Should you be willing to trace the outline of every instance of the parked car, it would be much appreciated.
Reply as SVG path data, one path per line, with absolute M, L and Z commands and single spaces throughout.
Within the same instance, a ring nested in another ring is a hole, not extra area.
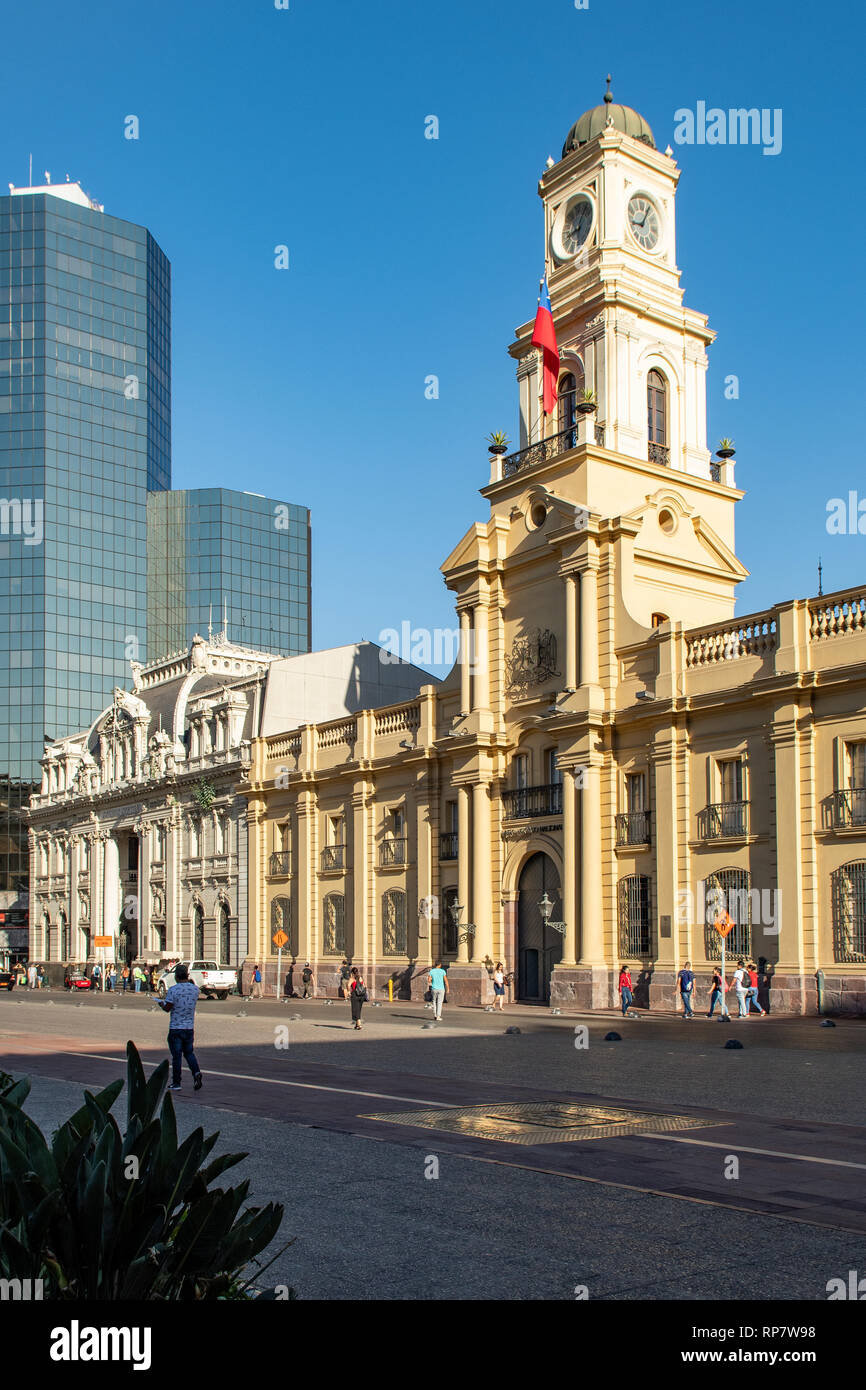
M 229 969 L 221 969 L 214 961 L 197 961 L 177 962 L 188 965 L 189 979 L 198 986 L 201 994 L 206 997 L 216 997 L 222 1000 L 226 999 L 230 990 L 236 984 L 236 971 Z M 160 977 L 157 991 L 160 998 L 164 998 L 168 989 L 176 983 L 176 966 L 165 971 Z
M 0 989 L 4 989 L 11 991 L 15 984 L 16 980 L 14 972 L 10 970 L 0 969 Z
M 92 986 L 92 981 L 82 971 L 75 967 L 67 970 L 64 979 L 64 987 L 69 990 L 89 990 Z

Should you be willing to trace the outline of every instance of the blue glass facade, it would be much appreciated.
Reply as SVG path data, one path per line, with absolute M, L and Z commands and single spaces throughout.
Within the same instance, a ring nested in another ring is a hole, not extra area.
M 187 648 L 195 632 L 206 634 L 211 621 L 215 632 L 222 629 L 225 609 L 229 639 L 240 644 L 285 655 L 295 655 L 311 650 L 310 517 L 307 509 L 249 493 L 217 488 L 151 493 L 148 502 L 148 658 Z
M 109 702 L 113 685 L 128 683 L 130 656 L 142 659 L 146 647 L 147 591 L 147 490 L 170 487 L 171 448 L 170 265 L 148 230 L 45 192 L 0 197 L 0 892 L 14 888 L 26 874 L 26 843 L 14 812 L 37 775 L 44 733 L 56 738 L 80 729 Z

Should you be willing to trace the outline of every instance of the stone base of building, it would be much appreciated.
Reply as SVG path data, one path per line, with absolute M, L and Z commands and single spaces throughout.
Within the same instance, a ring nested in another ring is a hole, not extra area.
M 577 1012 L 619 1007 L 618 987 L 619 970 L 605 967 L 566 967 L 556 966 L 551 977 L 551 1006 Z M 818 1015 L 818 997 L 814 974 L 773 973 L 768 984 L 764 981 L 759 988 L 759 1002 L 764 1011 L 774 1014 Z M 682 1010 L 675 971 L 659 969 L 640 971 L 632 969 L 634 1007 L 639 1010 L 665 1012 Z M 828 977 L 824 992 L 824 1013 L 866 1014 L 866 976 Z M 695 973 L 693 1009 L 697 1012 L 708 1011 L 712 976 L 709 970 Z M 729 988 L 726 998 L 729 1012 L 738 1012 L 734 989 Z M 729 983 L 732 972 L 727 969 Z
M 618 970 L 615 975 L 606 967 L 574 966 L 570 967 L 557 965 L 551 974 L 550 1006 L 576 1012 L 592 1011 L 614 1007 L 618 1000 L 617 986 Z

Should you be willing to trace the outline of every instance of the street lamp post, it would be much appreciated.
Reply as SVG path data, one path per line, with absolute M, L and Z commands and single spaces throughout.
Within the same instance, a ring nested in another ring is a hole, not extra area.
M 538 905 L 541 916 L 546 927 L 550 927 L 564 937 L 566 930 L 566 923 L 558 920 L 551 920 L 554 904 L 549 898 L 546 890 L 542 898 L 539 902 Z
M 471 940 L 474 936 L 476 932 L 476 924 L 472 923 L 468 923 L 464 924 L 464 931 L 460 934 L 460 917 L 464 910 L 464 905 L 454 903 L 451 908 L 452 917 L 458 930 L 458 944 Z

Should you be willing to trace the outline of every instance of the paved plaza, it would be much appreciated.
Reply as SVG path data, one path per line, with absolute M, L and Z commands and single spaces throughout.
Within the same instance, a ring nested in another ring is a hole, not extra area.
M 238 1173 L 250 1177 L 252 1202 L 281 1201 L 286 1213 L 277 1246 L 294 1237 L 264 1281 L 292 1285 L 300 1298 L 569 1300 L 826 1299 L 827 1280 L 866 1267 L 866 1139 L 863 1071 L 866 1025 L 853 1019 L 824 1030 L 817 1018 L 684 1023 L 680 1018 L 554 1017 L 546 1011 L 512 1007 L 502 1016 L 448 1007 L 438 1028 L 422 1006 L 395 1003 L 366 1008 L 364 1030 L 354 1033 L 343 1002 L 232 999 L 199 1004 L 195 1045 L 206 1076 L 203 1091 L 193 1094 L 188 1074 L 175 1101 L 181 1130 L 221 1131 L 219 1149 L 250 1152 Z M 126 1039 L 133 1038 L 148 1066 L 165 1056 L 166 1019 L 146 997 L 14 993 L 0 997 L 0 1068 L 33 1078 L 28 1110 L 47 1131 L 73 1111 L 85 1086 L 98 1089 L 123 1071 Z M 742 1051 L 723 1047 L 730 1036 L 743 1041 Z M 612 1028 L 622 1041 L 604 1041 Z

